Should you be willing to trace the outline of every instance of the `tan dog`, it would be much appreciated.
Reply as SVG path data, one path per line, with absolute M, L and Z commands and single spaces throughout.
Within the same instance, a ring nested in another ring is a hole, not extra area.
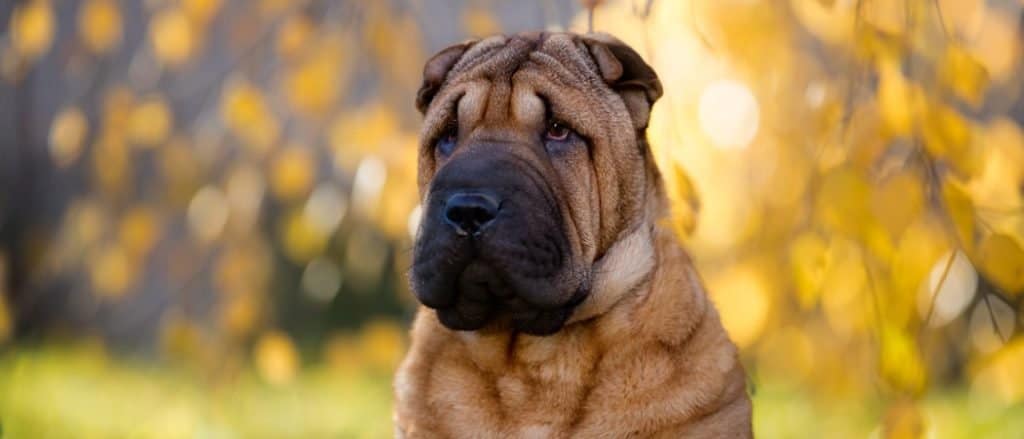
M 633 49 L 606 34 L 530 33 L 465 43 L 447 48 L 428 61 L 416 106 L 426 115 L 419 158 L 419 184 L 424 207 L 410 278 L 415 295 L 423 304 L 412 329 L 412 346 L 396 377 L 396 424 L 399 438 L 498 438 L 751 437 L 751 411 L 742 365 L 686 253 L 663 223 L 668 203 L 645 136 L 650 107 L 663 91 L 654 72 Z

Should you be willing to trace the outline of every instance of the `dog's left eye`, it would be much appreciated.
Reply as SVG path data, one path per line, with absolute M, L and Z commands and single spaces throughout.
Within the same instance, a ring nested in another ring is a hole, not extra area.
M 570 128 L 563 123 L 556 121 L 550 121 L 548 124 L 545 134 L 545 139 L 552 141 L 563 141 L 567 140 L 572 132 Z
M 436 150 L 441 154 L 448 157 L 454 150 L 457 142 L 457 129 L 453 126 L 447 129 L 438 139 L 435 146 Z

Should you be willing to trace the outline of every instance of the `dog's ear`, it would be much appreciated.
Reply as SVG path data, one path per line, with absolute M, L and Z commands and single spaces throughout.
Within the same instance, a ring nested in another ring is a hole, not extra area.
M 581 40 L 588 50 L 605 82 L 622 97 L 637 129 L 642 129 L 647 126 L 651 107 L 663 93 L 662 85 L 655 72 L 635 50 L 616 38 L 602 33 L 594 33 L 583 36 Z
M 442 50 L 430 58 L 426 63 L 423 70 L 423 77 L 421 86 L 418 91 L 415 104 L 420 113 L 424 115 L 432 100 L 443 84 L 449 72 L 462 57 L 471 46 L 476 43 L 476 40 L 470 40 L 462 43 L 450 46 Z

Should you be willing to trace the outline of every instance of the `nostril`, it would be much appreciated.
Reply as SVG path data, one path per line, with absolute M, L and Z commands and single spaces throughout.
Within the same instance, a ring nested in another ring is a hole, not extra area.
M 500 205 L 494 198 L 481 194 L 472 194 L 460 193 L 449 197 L 445 205 L 444 216 L 446 222 L 454 228 L 460 235 L 477 234 L 495 219 Z
M 450 220 L 457 223 L 473 223 L 480 224 L 485 223 L 494 218 L 494 214 L 485 208 L 478 206 L 466 206 L 464 207 L 458 207 L 449 209 L 447 215 Z

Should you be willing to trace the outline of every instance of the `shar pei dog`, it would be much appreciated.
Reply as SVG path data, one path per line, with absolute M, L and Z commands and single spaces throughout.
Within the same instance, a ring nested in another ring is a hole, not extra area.
M 751 437 L 751 404 L 746 391 L 745 372 L 690 259 L 666 223 L 669 204 L 645 134 L 652 105 L 663 92 L 656 73 L 632 48 L 606 34 L 543 33 L 493 37 L 447 47 L 427 61 L 415 104 L 425 118 L 418 158 L 418 180 L 423 213 L 414 247 L 410 283 L 421 306 L 413 325 L 411 347 L 396 376 L 396 436 L 407 438 L 605 438 L 654 437 L 737 438 Z

